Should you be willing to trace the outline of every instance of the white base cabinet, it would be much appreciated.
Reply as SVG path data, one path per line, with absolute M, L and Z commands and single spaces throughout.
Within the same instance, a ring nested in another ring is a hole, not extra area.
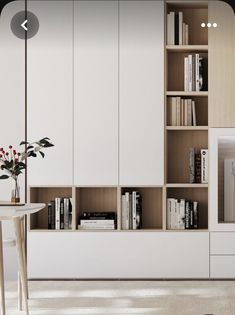
M 176 278 L 209 278 L 209 232 L 203 232 L 104 232 L 28 232 L 28 275 L 30 279 L 64 279 L 68 278 L 73 279 L 79 278 L 118 279 L 127 279 Z

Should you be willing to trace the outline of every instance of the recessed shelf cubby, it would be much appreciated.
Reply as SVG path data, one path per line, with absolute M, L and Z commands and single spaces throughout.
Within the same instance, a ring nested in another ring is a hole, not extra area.
M 201 28 L 201 23 L 207 24 L 208 20 L 208 5 L 206 2 L 198 1 L 191 1 L 187 3 L 186 1 L 177 2 L 171 1 L 167 1 L 167 14 L 171 11 L 178 12 L 183 12 L 183 21 L 189 25 L 189 45 L 208 45 L 208 27 Z
M 201 149 L 208 149 L 208 132 L 201 130 L 190 130 L 182 131 L 184 130 L 174 131 L 168 130 L 167 133 L 167 183 L 189 183 L 189 152 L 190 148 Z
M 29 225 L 29 229 L 32 230 L 47 230 L 48 228 L 48 209 L 47 204 L 51 201 L 56 199 L 54 198 L 64 198 L 62 197 L 72 198 L 72 187 L 51 187 L 47 186 L 49 187 L 30 187 L 29 190 L 29 198 L 30 202 L 35 203 L 45 203 L 46 207 L 42 210 L 30 216 Z M 72 214 L 73 217 L 74 213 L 74 208 Z
M 186 57 L 190 54 L 192 55 L 199 52 L 199 56 L 203 58 L 208 58 L 208 53 L 203 51 L 202 52 L 198 51 L 190 52 L 181 52 L 175 51 L 173 52 L 169 51 L 167 55 L 167 90 L 170 91 L 184 91 L 184 57 Z
M 185 199 L 186 200 L 193 201 L 197 201 L 199 204 L 199 213 L 198 217 L 199 221 L 199 230 L 202 229 L 208 229 L 208 189 L 206 188 L 199 188 L 181 187 L 179 188 L 167 188 L 167 198 Z
M 125 187 L 121 189 L 121 193 L 123 194 L 126 192 L 138 191 L 140 194 L 142 198 L 142 229 L 162 229 L 163 224 L 162 219 L 162 208 L 163 210 L 162 203 L 162 188 L 160 187 Z

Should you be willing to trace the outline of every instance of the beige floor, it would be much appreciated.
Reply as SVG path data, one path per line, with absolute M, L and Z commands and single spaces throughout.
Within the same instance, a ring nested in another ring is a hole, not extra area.
M 235 315 L 235 281 L 229 281 L 168 281 L 80 281 L 68 282 L 56 281 L 52 282 L 30 282 L 30 299 L 29 303 L 31 315 L 44 315 L 105 314 L 136 314 L 143 315 L 147 314 L 176 315 L 202 315 L 206 314 L 225 315 Z M 25 314 L 17 311 L 17 298 L 16 283 L 7 283 L 6 288 L 8 315 Z

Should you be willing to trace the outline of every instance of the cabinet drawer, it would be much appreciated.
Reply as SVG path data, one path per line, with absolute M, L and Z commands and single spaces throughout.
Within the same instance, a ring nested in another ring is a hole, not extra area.
M 112 279 L 141 278 L 209 278 L 209 232 L 203 232 L 124 232 L 28 232 L 28 268 L 29 278 L 39 279 L 76 278 L 108 278 Z
M 235 279 L 235 256 L 211 256 L 210 263 L 210 278 L 214 278 L 227 279 Z
M 235 232 L 214 232 L 210 233 L 210 254 L 213 255 L 235 255 Z

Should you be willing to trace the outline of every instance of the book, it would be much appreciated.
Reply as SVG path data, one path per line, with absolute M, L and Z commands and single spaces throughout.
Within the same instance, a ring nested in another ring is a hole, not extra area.
M 183 45 L 183 12 L 179 12 L 178 15 L 178 23 L 179 25 L 178 24 L 179 34 L 179 45 Z
M 184 91 L 187 91 L 185 92 L 189 91 L 189 59 L 188 57 L 184 57 Z
M 179 45 L 179 16 L 178 12 L 175 12 L 175 22 L 174 33 L 175 31 L 174 35 L 175 39 L 175 43 L 173 44 L 178 45 Z
M 192 124 L 193 126 L 197 126 L 196 114 L 195 101 L 192 101 Z
M 195 181 L 195 150 L 194 148 L 190 148 L 189 151 L 189 181 L 190 183 L 194 183 Z
M 60 210 L 61 198 L 55 198 L 55 229 L 58 230 L 60 229 Z
M 70 200 L 69 198 L 65 198 L 63 199 L 64 207 L 64 229 L 69 229 L 70 227 L 69 221 L 71 220 L 69 220 L 70 212 Z
M 196 84 L 195 89 L 197 92 L 200 91 L 200 83 L 199 85 L 200 81 L 199 66 L 199 54 L 195 54 L 195 78 Z
M 185 229 L 190 229 L 190 205 L 189 201 L 186 201 L 185 204 Z
M 138 191 L 136 194 L 136 229 L 141 229 L 142 227 L 142 197 L 140 193 Z
M 180 199 L 179 206 L 179 215 L 178 213 L 179 217 L 178 222 L 179 222 L 178 227 L 180 229 L 185 229 L 185 201 L 184 199 Z
M 194 201 L 193 204 L 193 227 L 194 229 L 198 229 L 199 224 L 198 221 L 199 220 L 198 213 L 199 212 L 198 209 L 198 202 Z
M 192 55 L 188 55 L 188 91 L 191 91 L 189 92 L 193 91 L 193 65 Z
M 60 205 L 60 229 L 64 229 L 64 198 L 61 198 Z
M 132 194 L 132 226 L 133 230 L 137 229 L 136 218 L 136 191 L 133 191 Z
M 201 149 L 201 183 L 208 183 L 208 150 L 206 149 Z
M 48 229 L 52 229 L 52 205 L 50 201 L 47 206 L 48 208 Z
M 201 153 L 196 152 L 195 155 L 195 183 L 201 183 Z

